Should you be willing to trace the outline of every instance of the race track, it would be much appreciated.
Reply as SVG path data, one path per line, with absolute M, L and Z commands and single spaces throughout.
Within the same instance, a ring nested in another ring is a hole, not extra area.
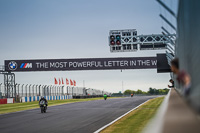
M 73 103 L 61 105 L 56 106 L 48 107 L 47 113 L 40 113 L 40 108 L 13 113 L 8 114 L 0 115 L 0 132 L 3 133 L 61 133 L 91 133 L 95 131 L 114 120 L 128 111 L 149 99 L 157 97 L 155 96 L 136 96 L 132 98 L 121 98 L 104 100 L 90 101 L 85 102 Z

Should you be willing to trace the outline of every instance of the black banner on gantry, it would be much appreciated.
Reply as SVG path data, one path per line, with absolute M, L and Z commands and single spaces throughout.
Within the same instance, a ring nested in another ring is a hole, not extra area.
M 125 57 L 123 58 L 92 58 L 72 59 L 57 59 L 29 60 L 5 60 L 5 69 L 6 71 L 19 72 L 38 71 L 65 71 L 84 70 L 101 70 L 130 69 L 153 69 L 157 68 L 157 57 Z

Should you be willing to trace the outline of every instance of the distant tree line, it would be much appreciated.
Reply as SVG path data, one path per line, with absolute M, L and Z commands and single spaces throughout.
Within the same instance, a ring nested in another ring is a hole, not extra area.
M 158 95 L 166 95 L 169 91 L 170 90 L 166 88 L 164 89 L 159 89 L 151 88 L 150 86 L 149 91 L 146 92 L 139 89 L 137 91 L 133 90 L 129 90 L 129 89 L 125 91 L 124 90 L 124 95 L 139 94 L 143 94 Z

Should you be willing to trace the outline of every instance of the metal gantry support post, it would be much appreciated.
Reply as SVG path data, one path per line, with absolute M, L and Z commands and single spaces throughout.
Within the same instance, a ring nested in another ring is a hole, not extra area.
M 20 84 L 18 84 L 18 99 L 20 97 L 19 94 L 19 88 Z
M 7 86 L 8 82 L 9 81 L 5 81 L 5 77 L 8 75 L 4 75 L 4 86 L 5 97 L 8 98 L 8 89 Z M 6 82 L 6 85 L 5 83 Z
M 7 79 L 4 83 L 6 83 L 5 86 L 5 90 L 7 90 L 6 96 L 8 99 L 9 95 L 9 91 L 10 91 L 8 87 L 9 86 L 8 79 L 8 74 L 4 76 L 4 80 Z M 5 77 L 6 77 L 6 78 L 5 79 Z
M 14 93 L 15 97 L 15 102 L 17 99 L 16 94 L 16 90 L 17 82 L 14 87 L 15 88 L 14 91 L 15 95 Z M 12 97 L 13 97 L 13 96 L 12 95 Z
M 13 90 L 17 89 L 16 88 L 15 83 L 15 74 L 10 72 L 5 72 L 3 73 L 4 75 L 4 85 L 5 89 L 4 87 L 5 92 L 7 92 L 7 93 L 6 97 L 9 98 L 10 96 L 11 90 L 12 92 L 12 98 L 13 96 Z

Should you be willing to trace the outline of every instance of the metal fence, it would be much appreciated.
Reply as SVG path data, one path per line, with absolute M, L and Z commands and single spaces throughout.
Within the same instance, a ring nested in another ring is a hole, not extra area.
M 3 86 L 1 82 L 0 84 L 0 98 L 11 97 L 15 97 L 17 98 L 22 97 L 39 96 L 51 96 L 68 95 L 76 96 L 97 95 L 101 95 L 106 94 L 110 95 L 111 93 L 103 91 L 96 89 L 82 87 L 68 86 L 53 85 L 49 85 L 25 84 L 15 84 L 15 89 L 11 90 L 8 93 L 4 85 Z

